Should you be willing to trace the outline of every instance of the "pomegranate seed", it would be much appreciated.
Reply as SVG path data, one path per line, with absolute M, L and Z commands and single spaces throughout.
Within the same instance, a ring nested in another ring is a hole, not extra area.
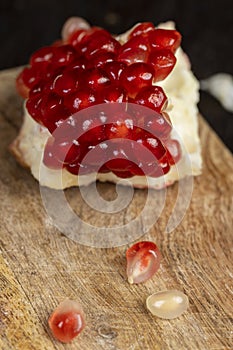
M 87 66 L 87 63 L 85 58 L 81 56 L 77 58 L 76 58 L 70 63 L 69 64 L 66 69 L 67 71 L 71 71 L 76 72 L 74 71 L 80 72 L 84 71 Z
M 66 343 L 70 342 L 72 340 L 77 336 L 78 336 L 85 326 L 84 315 L 82 308 L 78 302 L 71 300 L 66 300 L 61 303 L 58 306 L 53 312 L 49 318 L 48 323 L 54 337 L 60 341 Z
M 133 284 L 134 283 L 141 283 L 146 281 L 152 277 L 157 271 L 159 269 L 161 257 L 160 253 L 155 243 L 147 241 L 143 241 L 137 243 L 132 246 L 126 251 L 127 265 L 127 274 L 129 283 Z
M 104 141 L 106 139 L 105 132 L 105 125 L 101 125 L 101 120 L 97 117 L 99 116 L 89 117 L 91 116 L 84 117 L 86 116 L 81 116 L 79 121 L 80 125 L 79 130 L 81 130 L 81 134 L 78 140 L 81 144 L 85 143 L 93 145 L 95 145 L 100 142 Z
M 79 29 L 71 33 L 67 39 L 67 43 L 70 44 L 75 47 L 76 46 L 80 43 L 83 38 L 88 34 L 89 30 L 85 29 Z
M 87 151 L 87 153 L 82 161 L 82 165 L 85 166 L 91 166 L 95 172 L 98 172 L 100 167 L 100 165 L 104 164 L 107 159 L 108 145 L 107 143 L 103 142 L 100 143 L 92 146 L 88 146 Z
M 124 69 L 125 69 L 126 65 L 125 63 L 121 62 L 113 61 L 115 62 L 108 62 L 102 66 L 103 69 L 106 73 L 112 82 L 114 82 L 118 81 L 121 74 Z
M 167 158 L 169 162 L 170 165 L 172 165 L 178 162 L 181 158 L 182 153 L 180 145 L 178 141 L 173 139 L 169 139 L 165 141 L 165 145 L 167 149 Z
M 56 156 L 56 150 L 54 147 L 54 139 L 51 137 L 50 139 L 49 137 L 45 146 L 43 157 L 43 161 L 44 165 L 51 169 L 57 170 L 62 169 L 63 165 L 58 159 Z
M 154 74 L 154 70 L 152 66 L 148 64 L 144 63 L 134 63 L 124 69 L 120 77 L 120 84 L 125 88 L 128 93 L 129 97 L 135 97 L 140 90 L 145 87 L 150 86 L 151 86 Z
M 148 309 L 153 315 L 163 319 L 172 319 L 176 318 L 180 316 L 187 310 L 189 303 L 188 297 L 183 293 L 177 290 L 165 290 L 167 291 L 162 291 L 155 293 L 151 295 L 147 298 L 146 303 Z
M 61 97 L 54 93 L 50 93 L 48 94 L 43 96 L 42 103 L 41 101 L 40 107 L 41 113 L 43 120 L 44 125 L 48 128 L 50 132 L 52 132 L 57 128 L 56 123 L 60 121 L 58 120 L 65 119 L 69 116 L 68 110 L 64 107 L 63 101 Z
M 175 30 L 163 29 L 157 29 L 155 30 L 150 32 L 148 36 L 152 49 L 165 48 L 170 50 L 174 53 L 180 45 L 181 41 L 181 36 L 179 32 Z
M 108 76 L 105 72 L 105 71 L 100 68 L 91 68 L 84 72 L 81 83 L 82 84 L 87 87 L 89 87 L 93 89 L 93 90 L 97 90 L 110 84 L 110 80 Z
M 107 139 L 122 138 L 128 139 L 132 138 L 133 130 L 134 126 L 134 122 L 132 118 L 129 114 L 125 113 L 120 113 L 115 116 L 117 117 L 112 119 L 117 119 L 117 121 L 113 123 L 110 123 L 106 125 L 106 133 Z
M 161 114 L 155 113 L 151 115 L 147 115 L 144 118 L 144 122 L 143 124 L 146 130 L 151 132 L 152 135 L 155 136 L 160 139 L 165 139 L 170 135 L 172 128 L 171 122 L 170 124 L 165 116 L 164 118 L 164 113 Z
M 71 113 L 75 113 L 82 109 L 87 108 L 97 103 L 97 94 L 94 92 L 89 88 L 83 88 L 83 89 L 76 91 L 76 92 L 69 95 L 64 98 L 64 103 Z
M 64 96 L 72 92 L 76 91 L 76 90 L 78 86 L 78 80 L 79 74 L 77 74 L 76 70 L 70 71 L 72 70 L 67 70 L 57 76 L 54 80 L 52 86 L 53 91 L 59 95 L 62 96 Z
M 85 50 L 85 55 L 87 59 L 91 58 L 91 56 L 96 54 L 100 52 L 110 52 L 116 54 L 118 53 L 119 49 L 121 46 L 119 42 L 104 31 L 98 31 L 93 34 L 89 43 L 86 52 Z
M 20 74 L 18 79 L 20 80 L 22 84 L 23 84 L 30 89 L 36 84 L 40 81 L 43 75 L 41 71 L 34 67 L 27 67 L 23 69 L 23 70 Z
M 89 68 L 94 67 L 101 67 L 106 64 L 114 61 L 116 57 L 116 55 L 112 52 L 98 51 L 94 56 L 93 54 L 89 62 L 88 66 Z
M 57 67 L 67 66 L 70 63 L 74 60 L 75 56 L 75 52 L 74 48 L 70 45 L 66 44 L 68 45 L 64 45 L 54 48 L 55 50 L 53 55 L 51 59 L 51 64 L 52 64 Z
M 29 113 L 32 117 L 34 120 L 43 125 L 44 123 L 43 117 L 41 111 L 42 96 L 41 94 L 37 94 L 37 95 L 30 97 L 28 99 L 26 103 L 26 107 Z
M 111 140 L 111 142 L 108 142 L 109 149 L 108 150 L 108 154 L 110 159 L 105 163 L 105 166 L 110 170 L 116 172 L 124 170 L 125 171 L 130 171 L 133 165 L 132 158 L 132 144 L 128 140 L 122 139 L 118 139 L 114 140 Z
M 48 147 L 47 145 L 48 149 L 47 151 L 45 147 L 46 152 L 51 152 L 52 156 L 57 159 L 60 163 L 64 164 L 73 163 L 77 161 L 79 159 L 80 155 L 80 146 L 78 142 L 76 140 L 73 142 L 68 141 L 64 140 L 57 140 L 53 138 L 51 138 L 47 141 Z
M 144 23 L 140 23 L 134 27 L 132 31 L 130 33 L 129 38 L 131 38 L 142 34 L 146 34 L 151 31 L 154 31 L 155 29 L 153 23 L 149 22 L 142 22 Z
M 47 66 L 52 60 L 52 58 L 53 58 L 57 48 L 52 46 L 45 46 L 47 47 L 43 47 L 34 52 L 31 57 L 29 62 L 31 66 L 36 66 L 39 68 L 43 68 Z
M 149 57 L 149 61 L 152 65 L 154 67 L 155 75 L 154 82 L 163 80 L 170 74 L 174 67 L 176 62 L 176 58 L 173 53 L 169 50 L 165 49 L 159 49 L 150 53 Z
M 158 86 L 150 86 L 142 89 L 136 96 L 134 102 L 138 104 L 143 105 L 152 109 L 159 113 L 161 112 L 161 111 L 164 107 L 167 102 L 167 98 L 162 88 Z
M 127 100 L 127 96 L 126 91 L 122 88 L 118 86 L 112 85 L 111 85 L 101 90 L 101 91 L 99 95 L 99 100 L 100 102 L 109 103 L 119 103 L 126 102 Z
M 148 60 L 149 55 L 149 51 L 145 50 L 146 46 L 140 47 L 134 47 L 128 46 L 128 42 L 121 47 L 119 51 L 118 58 L 117 58 L 119 62 L 122 62 L 128 65 L 139 62 L 145 62 L 145 64 Z

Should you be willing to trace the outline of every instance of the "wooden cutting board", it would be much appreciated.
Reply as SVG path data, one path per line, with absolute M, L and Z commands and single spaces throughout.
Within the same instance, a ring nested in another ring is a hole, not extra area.
M 200 130 L 204 159 L 203 174 L 194 180 L 194 188 L 191 203 L 181 224 L 171 233 L 164 233 L 171 206 L 167 205 L 158 221 L 142 239 L 155 241 L 160 248 L 163 257 L 160 270 L 153 278 L 144 284 L 130 286 L 126 280 L 125 267 L 125 253 L 127 246 L 109 249 L 97 249 L 80 245 L 70 240 L 51 225 L 42 204 L 38 184 L 27 170 L 20 167 L 8 151 L 8 146 L 17 134 L 22 120 L 22 100 L 15 94 L 14 81 L 18 69 L 0 72 L 0 201 L 1 205 L 0 218 L 1 265 L 0 284 L 1 289 L 0 300 L 0 349 L 5 350 L 25 350 L 80 349 L 84 350 L 107 349 L 113 350 L 162 349 L 233 349 L 232 306 L 232 271 L 233 183 L 233 157 L 202 118 L 200 118 Z M 54 340 L 49 332 L 47 321 L 49 315 L 57 304 L 66 298 L 76 299 L 81 302 L 85 311 L 87 325 L 83 333 L 72 343 L 65 345 Z M 173 288 L 183 291 L 189 296 L 190 304 L 189 309 L 179 318 L 169 321 L 154 317 L 146 311 L 145 302 L 147 296 L 156 291 Z M 86 210 L 80 196 L 79 190 L 71 189 L 66 194 L 75 197 L 84 221 L 90 219 L 90 211 Z M 135 203 L 131 210 L 137 212 L 145 199 L 146 191 L 139 190 L 135 192 Z M 106 197 L 110 198 L 115 192 L 115 187 L 110 184 L 102 184 L 98 187 Z M 177 191 L 177 184 L 167 190 L 168 203 L 172 203 Z M 111 217 L 111 224 L 127 219 L 124 211 L 122 216 Z M 101 221 L 97 213 L 91 216 L 97 222 Z

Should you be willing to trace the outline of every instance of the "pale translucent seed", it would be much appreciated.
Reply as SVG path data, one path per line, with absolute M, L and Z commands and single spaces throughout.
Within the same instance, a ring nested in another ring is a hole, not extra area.
M 149 311 L 155 316 L 165 319 L 173 319 L 180 316 L 183 312 L 187 310 L 189 303 L 188 297 L 180 291 L 176 290 L 167 290 L 165 291 L 161 291 L 153 294 L 148 297 L 146 301 L 146 305 Z

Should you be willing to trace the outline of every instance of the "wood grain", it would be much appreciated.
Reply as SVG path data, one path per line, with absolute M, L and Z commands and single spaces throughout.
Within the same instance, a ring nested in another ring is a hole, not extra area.
M 42 205 L 38 184 L 26 169 L 21 168 L 8 151 L 8 146 L 17 134 L 21 122 L 22 101 L 16 94 L 13 83 L 18 69 L 0 72 L 0 201 L 1 205 L 0 218 L 1 267 L 0 274 L 1 293 L 0 298 L 0 349 L 5 350 L 80 349 L 84 350 L 105 349 L 115 350 L 200 349 L 213 349 L 220 350 L 233 348 L 232 313 L 232 254 L 233 160 L 232 156 L 201 117 L 200 128 L 204 160 L 203 175 L 195 179 L 191 203 L 181 224 L 170 235 L 164 232 L 171 208 L 169 204 L 176 195 L 177 185 L 167 189 L 167 205 L 158 221 L 144 237 L 157 243 L 163 255 L 161 268 L 153 279 L 142 285 L 129 285 L 126 280 L 125 269 L 125 253 L 127 246 L 109 249 L 98 249 L 82 246 L 68 239 L 52 226 Z M 73 343 L 66 345 L 54 341 L 48 329 L 47 318 L 56 305 L 66 298 L 78 299 L 85 309 L 87 326 L 84 331 Z M 179 318 L 171 321 L 161 320 L 150 315 L 145 308 L 145 301 L 148 295 L 158 290 L 175 288 L 184 291 L 190 298 L 189 310 Z M 70 198 L 76 198 L 76 206 L 83 206 L 82 219 L 89 221 L 91 212 L 86 210 L 78 190 L 72 189 L 66 192 Z M 137 215 L 146 196 L 146 191 L 137 190 L 129 216 Z M 110 184 L 99 184 L 98 188 L 106 198 L 114 198 L 116 188 Z M 126 220 L 126 214 L 111 216 L 110 224 Z M 96 222 L 102 223 L 96 212 L 92 219 Z

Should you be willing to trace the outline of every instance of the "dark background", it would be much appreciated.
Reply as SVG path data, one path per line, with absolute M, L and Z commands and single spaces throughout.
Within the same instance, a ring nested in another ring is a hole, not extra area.
M 85 0 L 30 0 L 0 0 L 0 45 L 1 49 L 0 60 L 0 70 L 26 64 L 31 53 L 41 46 L 48 45 L 59 37 L 62 25 L 69 16 L 83 16 L 92 24 L 104 27 L 114 33 L 119 33 L 128 29 L 138 21 L 151 21 L 156 24 L 162 21 L 174 20 L 178 29 L 183 35 L 182 46 L 191 59 L 193 71 L 199 80 L 204 79 L 216 73 L 223 72 L 233 74 L 233 0 L 209 0 L 205 1 L 191 0 L 145 0 L 141 1 L 135 0 L 95 0 L 91 1 Z M 201 100 L 199 106 L 201 112 L 229 148 L 233 151 L 233 114 L 226 112 L 214 98 L 201 91 Z

